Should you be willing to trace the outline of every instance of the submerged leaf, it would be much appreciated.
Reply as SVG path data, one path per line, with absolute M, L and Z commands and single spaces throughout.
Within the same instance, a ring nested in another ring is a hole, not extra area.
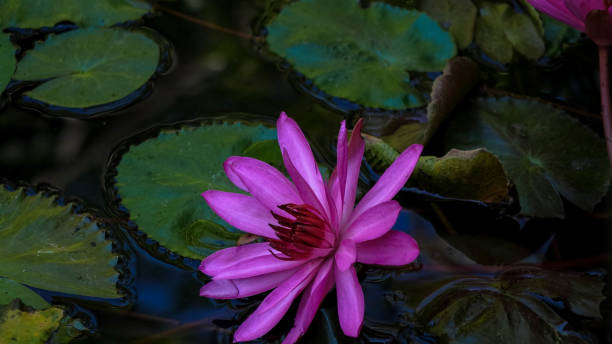
M 15 48 L 12 44 L 10 40 L 10 35 L 0 32 L 0 95 L 4 90 L 14 72 L 17 63 L 15 55 Z
M 286 5 L 279 14 L 268 26 L 267 42 L 272 51 L 287 59 L 298 71 L 314 82 L 315 86 L 332 96 L 344 98 L 368 107 L 394 109 L 402 109 L 423 106 L 427 91 L 423 92 L 413 85 L 414 81 L 411 72 L 428 72 L 441 71 L 448 60 L 456 54 L 456 48 L 452 37 L 427 15 L 421 12 L 403 9 L 379 2 L 374 2 L 366 9 L 362 8 L 357 0 L 304 0 Z
M 116 286 L 118 274 L 114 269 L 118 257 L 111 252 L 112 242 L 105 240 L 105 233 L 84 214 L 76 214 L 71 205 L 57 205 L 54 199 L 38 194 L 30 196 L 23 190 L 10 191 L 0 186 L 0 276 L 5 277 L 29 286 L 59 292 L 99 298 L 120 298 Z
M 0 28 L 12 27 L 34 29 L 44 27 L 51 27 L 58 23 L 68 21 L 81 27 L 98 26 L 110 26 L 115 24 L 138 19 L 150 11 L 151 7 L 147 2 L 140 0 L 97 0 L 93 1 L 73 0 L 0 0 Z
M 171 250 L 186 257 L 200 259 L 217 249 L 234 245 L 242 233 L 229 227 L 226 223 L 213 213 L 200 194 L 207 190 L 218 190 L 234 192 L 242 192 L 229 181 L 223 169 L 223 162 L 232 155 L 254 155 L 258 158 L 272 157 L 275 161 L 279 145 L 265 143 L 276 139 L 276 130 L 259 125 L 253 126 L 240 123 L 230 124 L 224 123 L 162 130 L 157 136 L 130 147 L 128 152 L 123 155 L 117 167 L 116 186 L 122 204 L 129 210 L 131 219 L 137 224 L 139 229 Z
M 468 150 L 483 147 L 498 157 L 507 173 L 517 188 L 522 214 L 530 216 L 547 217 L 564 217 L 563 205 L 559 194 L 586 211 L 591 211 L 594 205 L 598 203 L 608 190 L 610 172 L 604 141 L 590 130 L 563 112 L 549 105 L 533 101 L 505 97 L 503 98 L 481 98 L 465 109 L 452 120 L 447 127 L 445 144 L 449 148 L 455 148 Z
M 33 50 L 29 51 L 18 64 L 14 79 L 24 81 L 43 81 L 40 85 L 25 93 L 25 95 L 47 104 L 71 108 L 84 108 L 96 106 L 116 101 L 129 95 L 145 84 L 154 73 L 159 63 L 160 49 L 155 41 L 143 33 L 127 31 L 114 29 L 90 29 L 76 30 L 58 35 L 51 35 L 46 41 L 36 44 Z

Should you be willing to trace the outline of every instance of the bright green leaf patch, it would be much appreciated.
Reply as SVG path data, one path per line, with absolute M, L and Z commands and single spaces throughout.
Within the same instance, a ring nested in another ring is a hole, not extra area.
M 93 1 L 73 0 L 0 0 L 0 28 L 12 27 L 34 29 L 44 27 L 51 27 L 60 22 L 69 21 L 81 27 L 100 26 L 110 26 L 115 24 L 139 19 L 151 10 L 151 6 L 147 2 L 140 0 L 97 0 Z
M 157 136 L 129 148 L 128 152 L 123 155 L 117 167 L 116 186 L 122 204 L 129 210 L 131 219 L 137 224 L 139 228 L 162 245 L 179 254 L 189 258 L 200 259 L 220 248 L 234 246 L 241 232 L 229 227 L 226 223 L 213 213 L 200 194 L 207 190 L 220 190 L 234 192 L 242 192 L 227 179 L 223 167 L 223 162 L 229 157 L 235 155 L 242 156 L 247 155 L 276 164 L 265 157 L 279 157 L 280 151 L 276 142 L 276 130 L 259 125 L 255 126 L 240 123 L 230 124 L 225 123 L 162 130 Z
M 549 217 L 564 217 L 563 205 L 559 194 L 586 211 L 590 211 L 601 199 L 608 190 L 610 173 L 604 141 L 590 130 L 563 112 L 551 106 L 533 101 L 506 97 L 504 98 L 481 98 L 465 109 L 448 124 L 445 143 L 447 147 L 468 150 L 483 147 L 498 157 L 508 175 L 516 186 L 521 207 L 521 213 L 528 216 Z
M 14 79 L 24 81 L 44 81 L 40 85 L 25 93 L 29 97 L 48 104 L 71 108 L 87 108 L 113 102 L 125 97 L 145 84 L 154 73 L 159 63 L 160 49 L 156 42 L 145 34 L 118 29 L 82 29 L 58 35 L 52 35 L 45 41 L 37 44 L 33 50 L 27 52 L 23 59 L 18 64 Z
M 289 4 L 269 23 L 267 42 L 272 51 L 287 59 L 297 70 L 313 81 L 318 88 L 332 96 L 344 98 L 368 107 L 394 109 L 402 109 L 423 106 L 428 90 L 420 90 L 412 84 L 416 81 L 414 72 L 426 72 L 441 71 L 448 60 L 457 53 L 453 37 L 425 13 L 403 9 L 379 2 L 374 2 L 366 9 L 362 8 L 357 0 L 304 0 Z
M 14 299 L 18 298 L 27 305 L 36 309 L 43 309 L 50 306 L 43 298 L 29 288 L 9 279 L 0 277 L 0 306 L 7 305 Z
M 17 63 L 15 55 L 15 48 L 12 44 L 10 40 L 10 35 L 0 32 L 0 94 L 3 92 L 11 78 L 15 70 L 15 67 Z
M 64 317 L 64 309 L 57 307 L 53 307 L 43 310 L 30 311 L 24 310 L 19 302 L 16 301 L 4 307 L 0 307 L 0 344 L 17 343 L 40 344 L 47 343 L 55 331 L 59 328 Z
M 112 242 L 105 240 L 105 233 L 84 214 L 75 214 L 71 204 L 63 206 L 57 205 L 54 199 L 37 194 L 30 196 L 21 189 L 11 192 L 0 186 L 0 276 L 4 277 L 29 286 L 63 293 L 102 298 L 120 298 L 116 286 L 118 274 L 114 269 L 118 257 L 111 252 Z

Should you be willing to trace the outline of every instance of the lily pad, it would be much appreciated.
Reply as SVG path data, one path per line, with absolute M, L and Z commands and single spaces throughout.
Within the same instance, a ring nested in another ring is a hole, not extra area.
M 426 14 L 415 10 L 408 10 L 375 1 L 366 9 L 361 7 L 358 0 L 305 0 L 288 4 L 268 25 L 267 43 L 272 51 L 288 60 L 296 70 L 312 80 L 317 87 L 332 96 L 344 98 L 367 107 L 393 109 L 403 109 L 424 106 L 428 90 L 419 90 L 418 86 L 413 85 L 418 79 L 415 72 L 435 72 L 443 69 L 447 61 L 456 54 L 456 47 L 451 35 Z
M 40 344 L 47 343 L 55 331 L 58 330 L 64 317 L 64 309 L 57 307 L 51 307 L 44 310 L 27 311 L 21 309 L 22 307 L 19 302 L 12 302 L 11 304 L 0 308 L 0 343 L 17 343 Z
M 22 188 L 12 192 L 0 186 L 0 276 L 4 277 L 29 286 L 64 293 L 101 298 L 120 298 L 116 286 L 118 274 L 114 269 L 118 257 L 111 252 L 112 243 L 106 240 L 104 231 L 84 214 L 74 212 L 72 204 L 64 205 L 57 204 L 56 199 L 38 194 L 29 196 Z
M 15 48 L 12 44 L 10 40 L 10 35 L 0 32 L 0 94 L 4 91 L 14 72 L 17 63 L 15 55 Z
M 200 259 L 218 249 L 235 245 L 242 232 L 230 227 L 213 212 L 201 196 L 202 192 L 212 189 L 233 192 L 242 192 L 229 181 L 223 169 L 223 162 L 232 155 L 250 155 L 259 159 L 280 155 L 279 145 L 266 143 L 276 138 L 276 130 L 262 125 L 250 125 L 242 123 L 220 123 L 216 124 L 204 124 L 198 127 L 186 126 L 176 129 L 161 129 L 156 136 L 138 144 L 130 146 L 128 151 L 122 155 L 116 169 L 115 187 L 123 205 L 129 210 L 131 220 L 135 222 L 140 230 L 174 252 L 189 258 Z
M 475 40 L 477 44 L 487 55 L 501 63 L 505 64 L 511 62 L 516 52 L 529 59 L 535 60 L 541 57 L 545 51 L 545 43 L 542 36 L 543 32 L 539 17 L 530 15 L 531 11 L 516 11 L 510 3 L 485 1 L 479 4 L 479 14 L 476 23 L 475 36 Z
M 477 13 L 477 9 L 471 0 L 420 0 L 418 8 L 433 17 L 441 26 L 449 31 L 454 37 L 458 47 L 462 49 L 466 48 L 473 40 Z
M 581 34 L 579 31 L 557 20 L 545 15 L 541 16 L 544 27 L 544 38 L 546 42 L 546 50 L 545 55 L 553 58 L 559 56 L 562 52 L 564 47 L 571 44 L 577 43 L 580 38 Z
M 70 108 L 85 108 L 97 106 L 116 101 L 129 95 L 145 84 L 155 72 L 160 58 L 160 48 L 154 40 L 142 32 L 128 31 L 116 28 L 109 29 L 81 29 L 58 35 L 51 35 L 46 41 L 37 43 L 33 50 L 28 51 L 24 57 L 18 64 L 14 79 L 24 81 L 41 81 L 40 85 L 29 91 L 25 92 L 26 96 L 47 104 Z
M 0 306 L 7 305 L 14 299 L 18 298 L 27 305 L 36 309 L 43 309 L 51 306 L 42 297 L 27 287 L 7 278 L 0 278 Z
M 44 27 L 51 27 L 58 23 L 68 21 L 81 27 L 98 26 L 107 26 L 128 21 L 137 20 L 150 11 L 151 7 L 147 2 L 139 0 L 97 0 L 93 1 L 71 0 L 0 0 L 0 28 L 12 27 L 34 29 Z
M 468 150 L 483 147 L 498 157 L 508 175 L 516 186 L 521 207 L 521 213 L 528 216 L 547 217 L 564 217 L 564 208 L 559 194 L 586 211 L 591 211 L 594 205 L 598 203 L 608 190 L 610 173 L 604 141 L 589 129 L 560 110 L 549 105 L 530 100 L 502 97 L 504 98 L 480 98 L 461 112 L 448 124 L 445 143 L 447 147 Z

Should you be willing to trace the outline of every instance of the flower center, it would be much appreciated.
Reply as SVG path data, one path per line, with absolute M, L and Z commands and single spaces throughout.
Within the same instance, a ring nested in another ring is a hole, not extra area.
M 295 218 L 291 219 L 271 212 L 274 218 L 278 221 L 278 225 L 268 224 L 276 233 L 278 239 L 270 239 L 269 241 L 272 248 L 281 252 L 288 257 L 279 257 L 271 251 L 274 256 L 282 260 L 292 260 L 309 258 L 333 247 L 334 241 L 334 236 L 328 224 L 313 207 L 305 204 L 300 205 L 292 204 L 284 204 L 277 207 Z

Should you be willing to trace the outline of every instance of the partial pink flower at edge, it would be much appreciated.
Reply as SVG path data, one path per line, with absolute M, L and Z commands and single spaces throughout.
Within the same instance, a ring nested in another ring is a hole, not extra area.
M 286 169 L 292 181 L 273 167 L 256 159 L 235 156 L 228 158 L 224 165 L 227 176 L 235 185 L 251 195 L 211 190 L 202 194 L 214 212 L 231 225 L 244 231 L 265 238 L 266 242 L 233 247 L 218 251 L 202 261 L 199 269 L 213 279 L 200 290 L 200 296 L 223 299 L 245 297 L 273 290 L 235 332 L 234 340 L 238 342 L 252 340 L 264 335 L 278 323 L 298 296 L 302 294 L 294 324 L 283 343 L 295 343 L 309 327 L 325 295 L 336 285 L 339 322 L 346 336 L 357 337 L 362 325 L 364 314 L 364 296 L 353 266 L 355 262 L 393 266 L 405 265 L 416 259 L 420 250 L 415 240 L 406 233 L 392 230 L 401 208 L 393 198 L 406 182 L 415 167 L 423 147 L 414 144 L 403 152 L 355 207 L 355 199 L 360 167 L 364 151 L 364 143 L 360 135 L 361 120 L 355 127 L 348 143 L 345 122 L 341 123 L 337 146 L 337 165 L 328 181 L 323 180 L 307 140 L 296 122 L 283 112 L 277 122 L 278 139 Z
M 528 0 L 528 2 L 538 10 L 577 29 L 578 31 L 586 32 L 585 25 L 588 15 L 591 11 L 598 10 L 610 11 L 609 12 L 612 17 L 612 4 L 607 0 Z

